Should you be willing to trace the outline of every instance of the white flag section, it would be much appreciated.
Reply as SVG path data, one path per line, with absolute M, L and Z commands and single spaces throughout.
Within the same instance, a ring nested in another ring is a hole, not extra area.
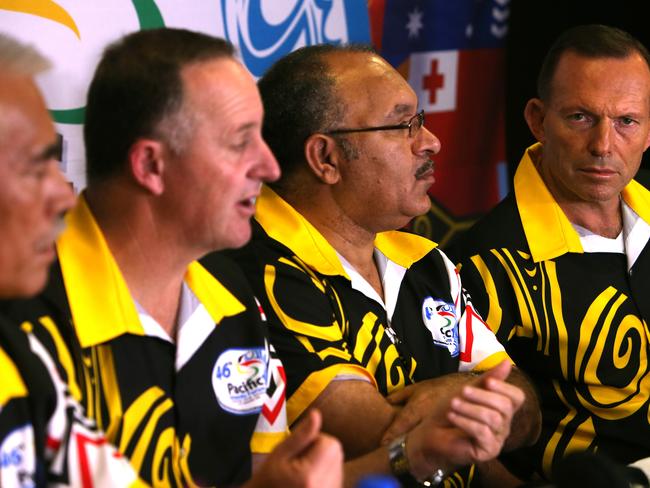
M 456 111 L 458 60 L 458 50 L 443 51 L 414 53 L 410 57 L 409 83 L 415 90 L 422 109 L 427 113 Z
M 273 60 L 303 45 L 322 43 L 370 42 L 366 2 L 357 0 L 193 0 L 187 3 L 176 0 L 32 0 L 23 2 L 0 0 L 0 31 L 35 46 L 53 62 L 53 69 L 38 80 L 56 124 L 57 130 L 63 137 L 62 169 L 77 191 L 85 187 L 85 174 L 82 125 L 86 93 L 94 69 L 105 46 L 122 35 L 136 30 L 160 27 L 180 27 L 226 38 L 238 47 L 241 58 L 254 76 L 259 77 Z

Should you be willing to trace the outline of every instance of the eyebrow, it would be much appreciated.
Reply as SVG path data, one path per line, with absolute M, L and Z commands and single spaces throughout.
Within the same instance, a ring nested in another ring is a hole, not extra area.
M 49 160 L 53 158 L 60 162 L 62 158 L 62 139 L 57 139 L 57 141 L 52 143 L 47 146 L 38 154 L 34 157 L 34 161 L 44 161 Z
M 411 115 L 413 112 L 413 106 L 408 104 L 398 104 L 386 115 L 389 119 L 395 116 Z M 417 107 L 416 110 L 417 112 Z
M 235 131 L 236 133 L 240 133 L 245 132 L 256 129 L 258 126 L 258 124 L 254 122 L 250 122 L 238 127 Z

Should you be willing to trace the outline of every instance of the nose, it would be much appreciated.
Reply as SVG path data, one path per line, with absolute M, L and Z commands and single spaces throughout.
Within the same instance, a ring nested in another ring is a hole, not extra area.
M 614 127 L 609 119 L 604 118 L 594 125 L 593 129 L 592 129 L 589 141 L 589 150 L 593 156 L 600 157 L 604 157 L 609 155 L 611 151 L 612 140 Z
M 424 152 L 435 154 L 439 153 L 441 149 L 441 145 L 440 141 L 429 129 L 424 126 L 423 125 L 415 138 L 414 143 L 414 152 L 417 154 Z
M 256 165 L 255 177 L 259 178 L 261 181 L 270 182 L 277 180 L 280 176 L 281 173 L 279 165 L 275 157 L 269 147 L 260 136 L 260 150 L 259 159 Z
M 76 199 L 71 184 L 65 178 L 60 169 L 56 160 L 51 160 L 48 164 L 48 173 L 44 182 L 43 191 L 44 196 L 47 203 L 46 206 L 48 217 L 57 217 L 63 214 L 75 205 Z

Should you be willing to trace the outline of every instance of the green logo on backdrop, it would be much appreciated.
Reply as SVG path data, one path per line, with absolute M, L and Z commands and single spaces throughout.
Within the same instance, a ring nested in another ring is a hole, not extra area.
M 132 0 L 138 18 L 140 30 L 152 29 L 166 26 L 159 9 L 154 0 Z M 85 107 L 61 110 L 49 110 L 55 122 L 66 124 L 83 124 L 85 116 Z

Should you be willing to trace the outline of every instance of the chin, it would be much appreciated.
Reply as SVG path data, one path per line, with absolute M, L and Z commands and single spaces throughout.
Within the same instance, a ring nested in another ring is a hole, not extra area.
M 0 298 L 28 298 L 36 295 L 43 290 L 46 284 L 47 276 L 47 270 L 44 270 L 28 274 L 30 275 L 28 276 L 17 279 L 7 284 L 4 283 L 0 284 Z
M 252 232 L 249 227 L 247 232 L 235 232 L 230 234 L 227 239 L 225 239 L 220 249 L 235 249 L 240 248 L 247 244 L 250 241 Z

